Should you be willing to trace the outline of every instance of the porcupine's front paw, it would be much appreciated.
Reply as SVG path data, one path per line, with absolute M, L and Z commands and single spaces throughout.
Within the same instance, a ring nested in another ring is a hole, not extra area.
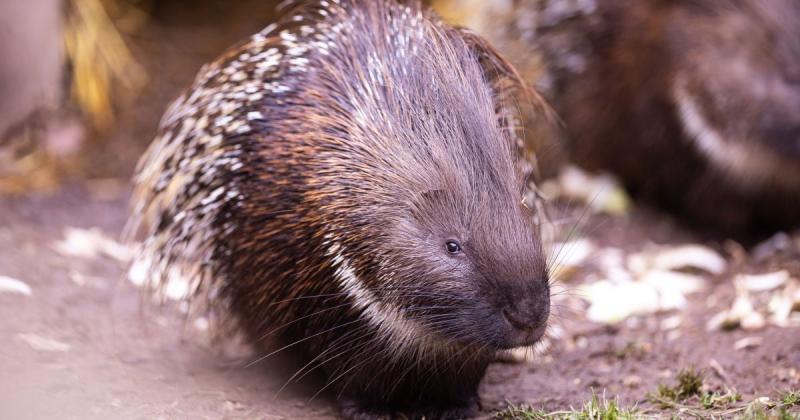
M 345 398 L 339 401 L 342 416 L 349 420 L 424 420 L 455 420 L 473 418 L 480 408 L 478 398 L 475 396 L 457 404 L 430 404 L 397 409 L 398 408 L 384 408 L 362 404 L 358 400 Z

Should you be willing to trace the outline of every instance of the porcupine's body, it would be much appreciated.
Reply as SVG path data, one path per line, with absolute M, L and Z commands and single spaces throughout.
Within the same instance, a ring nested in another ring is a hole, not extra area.
M 349 418 L 399 413 L 414 417 L 464 417 L 476 409 L 478 384 L 497 349 L 529 344 L 542 336 L 549 311 L 549 288 L 535 210 L 523 203 L 527 176 L 515 153 L 518 142 L 513 111 L 519 86 L 514 71 L 474 34 L 446 27 L 416 4 L 355 0 L 319 2 L 294 10 L 277 29 L 269 28 L 202 69 L 193 86 L 170 107 L 162 122 L 161 133 L 140 163 L 130 229 L 145 237 L 137 265 L 150 275 L 152 284 L 163 289 L 171 277 L 189 279 L 192 304 L 208 303 L 219 313 L 229 313 L 254 342 L 276 337 L 307 357 L 308 369 L 321 368 Z

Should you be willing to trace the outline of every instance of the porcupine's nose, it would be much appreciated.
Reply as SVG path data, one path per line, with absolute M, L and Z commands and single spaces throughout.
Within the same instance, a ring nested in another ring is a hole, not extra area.
M 509 342 L 515 346 L 532 344 L 542 337 L 546 328 L 550 310 L 550 303 L 549 288 L 546 281 L 539 279 L 526 283 L 528 287 L 520 287 L 508 295 L 508 299 L 501 310 L 503 317 L 509 326 L 508 333 Z
M 549 315 L 549 297 L 545 297 L 532 295 L 527 295 L 515 299 L 515 301 L 504 308 L 502 312 L 505 318 L 511 326 L 520 331 L 532 331 L 545 324 Z

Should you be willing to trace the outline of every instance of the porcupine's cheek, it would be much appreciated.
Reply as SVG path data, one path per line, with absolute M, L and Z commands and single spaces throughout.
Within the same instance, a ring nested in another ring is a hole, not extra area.
M 503 319 L 485 292 L 476 286 L 480 281 L 459 273 L 445 278 L 429 278 L 424 282 L 420 282 L 416 290 L 407 295 L 407 314 L 423 325 L 427 331 L 444 340 L 462 344 L 494 347 L 501 344 L 503 339 Z M 449 274 L 456 274 L 455 270 Z
M 416 315 L 417 319 L 421 320 L 423 325 L 442 339 L 464 345 L 483 347 L 499 348 L 504 343 L 506 331 L 504 330 L 503 319 L 488 305 L 477 302 L 473 299 L 469 301 L 463 300 L 455 304 L 450 305 L 440 304 L 435 311 L 427 311 Z
M 443 335 L 454 342 L 475 347 L 500 348 L 504 347 L 507 332 L 503 323 L 503 319 L 489 305 L 474 304 L 456 308 L 450 312 L 448 321 L 437 326 Z

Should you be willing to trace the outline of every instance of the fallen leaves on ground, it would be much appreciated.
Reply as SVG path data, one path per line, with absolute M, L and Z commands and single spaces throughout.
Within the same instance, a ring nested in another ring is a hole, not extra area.
M 108 236 L 98 228 L 83 229 L 72 227 L 67 227 L 64 232 L 64 238 L 54 243 L 53 248 L 58 252 L 65 256 L 85 258 L 96 258 L 101 255 L 106 256 L 121 262 L 126 262 L 130 260 L 132 255 L 131 249 Z
M 631 210 L 631 200 L 625 190 L 613 176 L 606 174 L 591 174 L 573 165 L 566 165 L 556 178 L 546 181 L 541 185 L 540 189 L 544 196 L 550 199 L 560 199 L 576 204 L 585 204 L 595 213 L 605 213 L 613 215 L 625 215 Z
M 641 315 L 679 309 L 686 305 L 686 295 L 697 292 L 705 286 L 705 278 L 710 275 L 717 275 L 725 271 L 728 263 L 715 251 L 702 245 L 690 244 L 675 247 L 663 246 L 654 246 L 641 252 L 626 256 L 622 250 L 614 248 L 607 248 L 600 251 L 597 256 L 599 262 L 598 273 L 593 273 L 590 277 L 600 278 L 583 285 L 581 294 L 590 304 L 586 317 L 593 322 L 611 324 L 618 323 L 633 315 Z
M 69 351 L 71 347 L 70 345 L 51 338 L 46 337 L 31 333 L 21 333 L 16 335 L 17 339 L 27 344 L 36 351 L 57 352 L 65 352 Z
M 758 330 L 769 324 L 783 327 L 800 325 L 800 281 L 792 276 L 785 269 L 773 272 L 758 274 L 738 274 L 733 279 L 736 290 L 736 297 L 730 307 L 712 317 L 707 324 L 708 330 L 741 328 L 747 330 Z
M 29 285 L 22 281 L 11 277 L 4 276 L 0 276 L 0 293 L 10 293 L 21 294 L 27 296 L 32 295 L 32 290 Z

